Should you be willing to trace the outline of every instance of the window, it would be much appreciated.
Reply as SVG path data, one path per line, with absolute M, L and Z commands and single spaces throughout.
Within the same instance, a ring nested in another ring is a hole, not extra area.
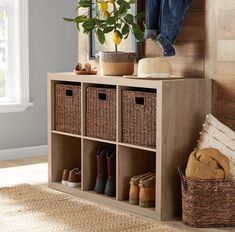
M 0 0 L 0 112 L 8 112 L 21 111 L 25 110 L 28 106 L 32 105 L 29 101 L 29 95 L 28 54 L 28 0 Z

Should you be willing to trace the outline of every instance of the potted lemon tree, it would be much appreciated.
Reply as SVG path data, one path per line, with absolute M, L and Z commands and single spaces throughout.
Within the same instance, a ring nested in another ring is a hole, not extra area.
M 67 21 L 74 22 L 76 25 L 78 30 L 84 33 L 89 34 L 94 30 L 97 38 L 100 44 L 105 44 L 108 36 L 106 36 L 112 32 L 112 38 L 114 46 L 114 52 L 99 52 L 99 57 L 101 73 L 104 75 L 130 75 L 134 73 L 135 53 L 133 52 L 123 51 L 119 51 L 118 47 L 122 42 L 124 40 L 128 38 L 130 34 L 133 34 L 137 42 L 142 41 L 144 36 L 144 31 L 143 20 L 145 16 L 144 12 L 136 13 L 135 15 L 131 14 L 131 8 L 136 4 L 138 0 L 80 0 L 77 4 L 77 9 L 84 8 L 88 9 L 84 13 L 80 14 L 75 18 L 63 18 Z M 93 17 L 89 17 L 93 14 Z

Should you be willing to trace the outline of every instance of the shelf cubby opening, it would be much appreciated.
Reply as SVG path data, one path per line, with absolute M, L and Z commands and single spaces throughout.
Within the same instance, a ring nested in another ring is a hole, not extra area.
M 61 81 L 51 81 L 51 106 L 54 110 L 52 111 L 51 120 L 51 130 L 60 132 L 65 133 L 77 135 L 81 135 L 81 82 Z M 64 87 L 61 86 L 64 85 Z
M 92 137 L 84 136 L 83 137 L 84 139 L 97 142 L 103 143 L 112 144 L 116 145 L 117 143 L 114 141 L 106 140 Z
M 116 141 L 116 129 L 117 131 L 116 124 L 116 99 L 117 93 L 116 89 L 117 89 L 116 85 L 91 84 L 85 83 L 83 86 L 83 135 L 88 137 L 95 138 L 103 140 L 108 140 L 114 142 Z
M 59 84 L 70 85 L 81 86 L 81 82 L 67 81 L 61 81 L 57 80 L 59 81 L 53 81 L 54 86 L 55 84 Z
M 134 148 L 135 149 L 148 151 L 152 152 L 156 152 L 158 150 L 154 148 L 152 148 L 139 146 L 134 144 L 126 143 L 118 143 L 120 146 L 125 147 Z
M 53 133 L 51 134 L 58 134 L 72 137 L 80 138 L 83 136 L 79 135 L 73 134 L 59 131 L 55 130 L 50 131 Z
M 153 152 L 145 150 L 140 150 L 135 148 L 120 146 L 119 144 L 118 151 L 118 200 L 121 201 L 128 203 L 129 199 L 130 181 L 132 177 L 137 175 L 144 174 L 148 172 L 151 172 L 156 173 L 156 152 Z
M 106 143 L 90 140 L 84 139 L 83 144 L 83 170 L 86 175 L 83 176 L 83 189 L 84 191 L 88 191 L 91 193 L 98 194 L 94 192 L 95 184 L 96 184 L 97 172 L 97 155 L 101 148 L 105 147 L 106 146 L 113 147 L 116 151 L 116 145 Z M 105 196 L 107 195 L 101 194 L 98 195 L 106 197 Z
M 58 134 L 52 134 L 51 137 L 51 146 L 53 150 L 52 157 L 51 177 L 51 181 L 53 182 L 57 182 L 61 183 L 63 173 L 64 169 L 68 169 L 71 170 L 75 168 L 81 168 L 81 139 L 79 138 Z
M 128 144 L 141 147 L 146 148 L 153 151 L 156 149 L 156 135 L 157 101 L 157 89 L 133 87 L 119 86 L 118 89 L 118 143 Z
M 157 91 L 156 87 L 154 85 L 153 88 L 148 87 L 150 88 L 143 87 L 142 89 L 142 87 L 126 86 L 117 86 L 121 89 L 119 90 L 123 90 L 138 91 L 143 92 L 156 93 Z
M 105 88 L 109 88 L 116 89 L 116 85 L 107 84 L 103 84 L 91 83 L 84 83 L 84 86 L 85 88 L 90 87 Z

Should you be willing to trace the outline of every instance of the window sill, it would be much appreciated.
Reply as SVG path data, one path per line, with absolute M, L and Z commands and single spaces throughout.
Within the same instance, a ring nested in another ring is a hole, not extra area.
M 25 111 L 28 107 L 33 106 L 33 103 L 29 103 L 31 102 L 27 103 L 0 103 L 0 113 L 8 113 L 17 112 L 21 112 Z

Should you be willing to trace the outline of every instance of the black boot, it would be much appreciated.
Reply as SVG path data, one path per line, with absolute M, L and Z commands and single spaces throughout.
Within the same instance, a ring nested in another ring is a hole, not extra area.
M 116 151 L 115 147 L 108 151 L 106 156 L 107 160 L 108 172 L 108 179 L 105 188 L 105 194 L 108 196 L 115 197 L 116 195 Z

